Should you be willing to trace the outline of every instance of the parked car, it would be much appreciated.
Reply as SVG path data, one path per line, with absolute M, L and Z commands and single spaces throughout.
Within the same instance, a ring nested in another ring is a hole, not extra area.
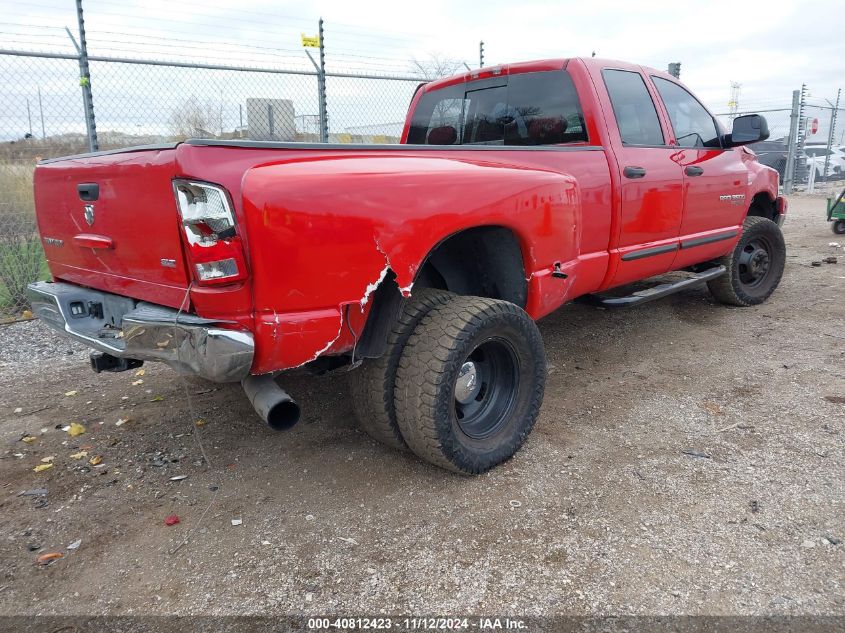
M 779 176 L 779 182 L 782 183 L 785 175 L 788 147 L 785 139 L 779 139 L 762 141 L 748 145 L 747 147 L 755 152 L 760 163 L 776 170 Z
M 634 306 L 704 282 L 718 302 L 740 306 L 758 305 L 770 296 L 781 280 L 786 254 L 781 230 L 787 203 L 778 196 L 777 174 L 741 146 L 768 138 L 767 122 L 759 114 L 736 117 L 729 135 L 693 94 L 668 73 L 632 64 L 590 58 L 540 61 L 486 68 L 425 84 L 414 95 L 400 145 L 369 146 L 204 140 L 91 154 L 41 162 L 34 173 L 37 219 L 53 280 L 29 286 L 34 312 L 48 324 L 95 349 L 90 360 L 95 371 L 121 371 L 148 360 L 165 362 L 180 371 L 219 382 L 240 381 L 258 413 L 275 430 L 296 424 L 300 407 L 274 382 L 279 373 L 304 366 L 315 371 L 350 370 L 352 403 L 363 428 L 379 441 L 460 473 L 482 473 L 512 456 L 528 438 L 542 404 L 547 370 L 542 340 L 534 321 L 579 297 L 607 307 Z M 686 276 L 620 295 L 605 292 L 672 271 L 687 271 Z
M 826 143 L 807 143 L 804 148 L 804 154 L 806 155 L 808 168 L 816 170 L 816 181 L 820 181 L 824 179 L 824 171 L 826 156 L 828 161 L 828 167 L 827 178 L 833 180 L 838 180 L 845 177 L 845 147 L 840 147 L 832 146 L 829 150 Z

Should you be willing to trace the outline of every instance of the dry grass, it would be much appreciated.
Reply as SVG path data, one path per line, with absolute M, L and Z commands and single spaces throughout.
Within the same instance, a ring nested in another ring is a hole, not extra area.
M 26 287 L 28 283 L 43 277 L 45 270 L 44 254 L 38 237 L 35 219 L 32 183 L 32 169 L 24 164 L 0 163 L 0 311 L 15 314 L 27 308 Z

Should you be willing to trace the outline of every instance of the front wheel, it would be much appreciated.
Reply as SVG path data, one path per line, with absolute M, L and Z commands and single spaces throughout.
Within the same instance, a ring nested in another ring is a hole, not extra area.
M 841 235 L 845 234 L 845 220 L 840 219 L 833 222 L 832 229 L 834 234 Z
M 756 305 L 765 301 L 774 291 L 782 278 L 786 257 L 786 248 L 781 230 L 776 223 L 766 218 L 757 216 L 749 216 L 744 221 L 742 235 L 732 252 L 717 261 L 726 268 L 727 273 L 707 283 L 709 290 L 718 301 L 729 305 L 744 306 Z
M 543 399 L 546 371 L 545 355 L 539 331 L 531 318 L 519 307 L 506 301 L 460 296 L 434 308 L 421 320 L 403 351 L 396 377 L 395 402 L 398 424 L 403 437 L 412 451 L 425 460 L 444 468 L 466 474 L 481 474 L 513 456 L 525 441 L 534 425 Z

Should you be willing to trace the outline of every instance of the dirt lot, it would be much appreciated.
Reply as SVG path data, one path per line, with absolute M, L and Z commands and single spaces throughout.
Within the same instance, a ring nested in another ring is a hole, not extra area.
M 304 421 L 289 433 L 272 433 L 257 420 L 238 387 L 180 380 L 165 366 L 147 365 L 143 377 L 128 373 L 96 376 L 87 369 L 87 353 L 32 322 L 0 328 L 0 614 L 244 614 L 336 613 L 687 614 L 845 614 L 845 302 L 845 254 L 823 217 L 823 199 L 793 199 L 785 230 L 790 252 L 783 284 L 767 304 L 750 310 L 717 306 L 703 287 L 628 311 L 604 311 L 572 304 L 540 323 L 551 363 L 544 408 L 532 437 L 515 459 L 482 477 L 462 478 L 377 445 L 357 429 L 350 407 L 346 376 L 290 377 L 282 382 L 304 407 Z M 48 566 L 35 565 L 38 554 L 56 551 L 65 556 Z M 74 438 L 60 428 L 75 421 L 87 432 Z M 19 496 L 33 488 L 47 488 L 47 496 Z M 840 263 L 810 266 L 832 254 Z M 164 519 L 173 513 L 182 521 L 168 528 Z M 33 472 L 50 455 L 53 468 Z M 100 468 L 86 463 L 101 454 Z M 195 429 L 194 415 L 208 422 Z

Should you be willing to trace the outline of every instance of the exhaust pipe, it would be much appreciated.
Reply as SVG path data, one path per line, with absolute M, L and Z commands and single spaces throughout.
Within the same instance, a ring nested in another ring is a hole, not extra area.
M 290 429 L 299 421 L 301 411 L 299 405 L 293 400 L 289 394 L 277 385 L 271 374 L 255 376 L 251 375 L 242 380 L 242 386 L 247 397 L 260 417 L 273 429 L 278 431 Z

